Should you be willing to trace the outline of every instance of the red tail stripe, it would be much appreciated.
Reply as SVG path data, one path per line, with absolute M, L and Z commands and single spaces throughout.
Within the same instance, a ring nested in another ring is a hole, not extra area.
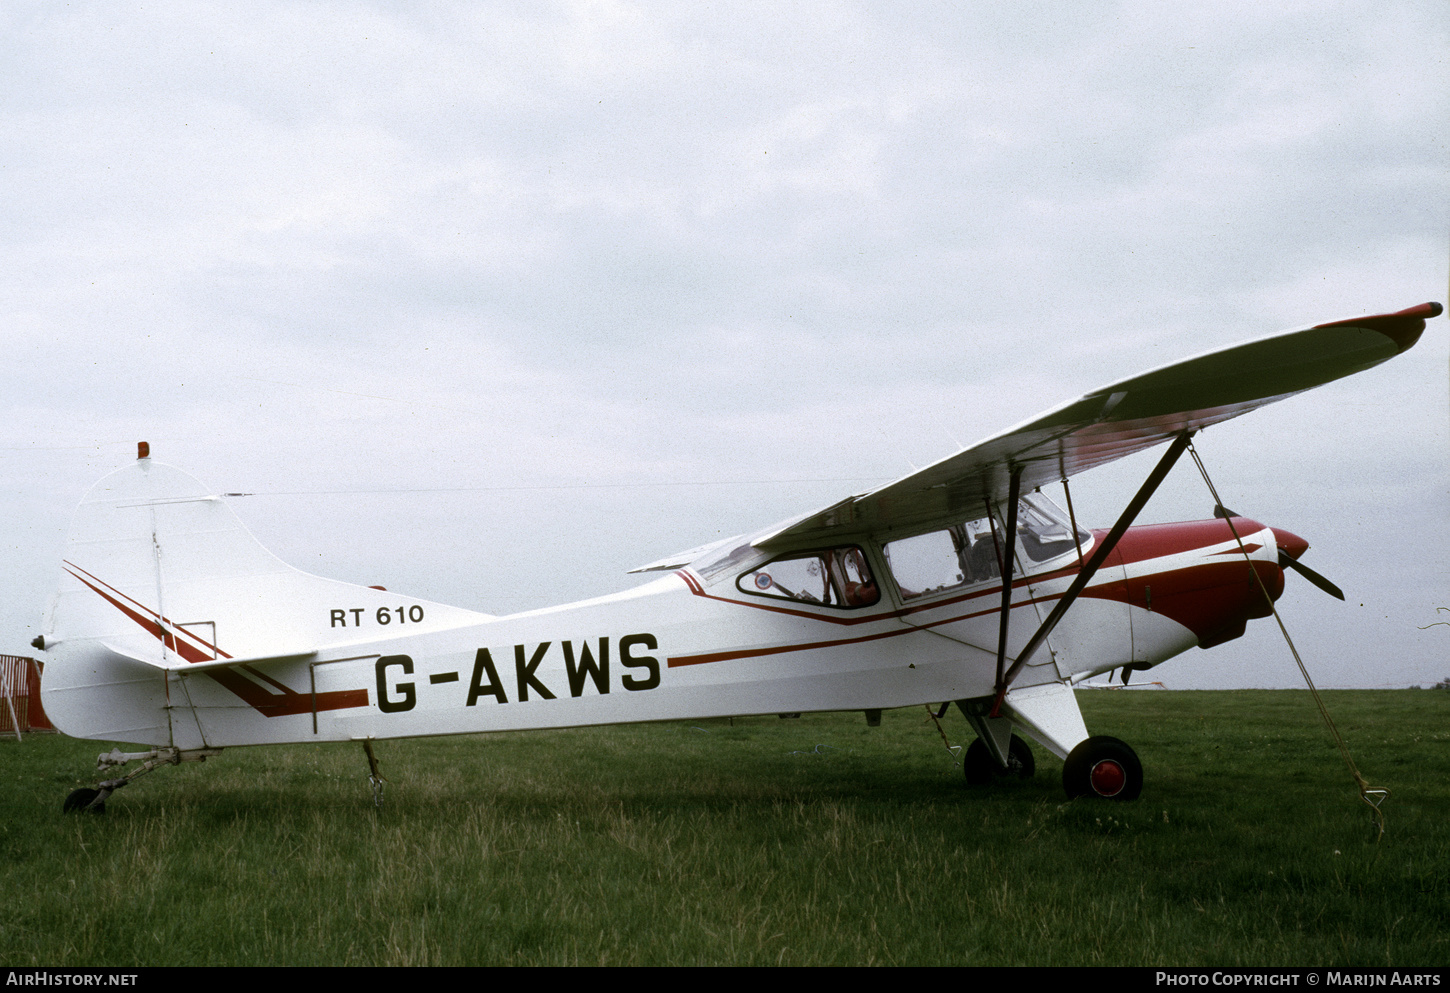
M 205 674 L 239 697 L 266 718 L 369 706 L 367 689 L 332 691 L 315 694 L 315 708 L 313 693 L 298 693 L 265 673 L 243 666 L 248 673 L 277 687 L 281 693 L 271 693 L 236 671 L 221 669 L 206 670 Z M 66 571 L 100 596 L 188 662 L 214 661 L 214 657 L 203 654 L 197 647 L 177 638 L 167 626 L 176 627 L 169 620 L 75 564 L 65 560 Z M 183 629 L 182 633 L 215 652 L 218 658 L 229 659 L 233 657 Z M 128 601 L 138 609 L 126 605 L 122 600 Z

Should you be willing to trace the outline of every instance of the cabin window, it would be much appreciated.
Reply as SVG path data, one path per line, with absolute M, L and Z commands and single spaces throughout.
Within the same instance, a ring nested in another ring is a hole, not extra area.
M 791 554 L 774 560 L 737 578 L 737 586 L 741 591 L 754 595 L 803 603 L 850 609 L 875 605 L 881 596 L 862 549 L 855 545 Z
M 1000 578 L 1004 525 L 999 517 L 994 528 L 990 519 L 985 517 L 946 528 L 889 542 L 883 546 L 887 564 L 904 601 Z M 1085 554 L 1094 542 L 1089 532 L 1079 529 L 1076 542 L 1066 514 L 1040 493 L 1026 496 L 1019 505 L 1014 575 L 1035 571 L 1036 566 L 1075 552 L 1080 544 Z
M 1000 575 L 998 548 L 1000 538 L 994 541 L 991 524 L 985 518 L 887 543 L 884 547 L 888 564 L 904 600 L 989 580 Z

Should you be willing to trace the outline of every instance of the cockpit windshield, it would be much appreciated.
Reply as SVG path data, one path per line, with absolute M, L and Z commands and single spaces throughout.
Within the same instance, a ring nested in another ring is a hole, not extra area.
M 1042 493 L 1033 493 L 1023 498 L 1019 505 L 1018 522 L 1018 548 L 1027 560 L 1034 563 L 1045 562 L 1071 552 L 1077 554 L 1080 545 L 1084 553 L 1092 544 L 1093 540 L 1089 532 L 1079 526 L 1075 541 L 1069 516 Z

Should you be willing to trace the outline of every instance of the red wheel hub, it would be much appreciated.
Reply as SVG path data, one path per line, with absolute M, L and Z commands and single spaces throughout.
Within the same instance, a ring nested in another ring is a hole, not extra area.
M 1089 781 L 1094 791 L 1100 796 L 1109 797 L 1115 796 L 1125 788 L 1127 780 L 1126 772 L 1116 760 L 1106 759 L 1095 764 L 1089 774 Z

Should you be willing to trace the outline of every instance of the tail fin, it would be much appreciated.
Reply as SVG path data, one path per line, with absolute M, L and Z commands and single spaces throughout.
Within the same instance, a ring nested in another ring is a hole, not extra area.
M 328 646 L 365 639 L 364 622 L 398 610 L 411 634 L 485 620 L 487 615 L 306 574 L 282 562 L 257 542 L 223 500 L 181 470 L 141 457 L 131 466 L 106 476 L 89 491 L 75 514 L 64 560 L 60 589 L 50 604 L 44 626 L 46 648 L 79 640 L 98 641 L 122 655 L 168 669 L 227 659 L 250 660 L 307 654 Z M 375 638 L 381 633 L 375 625 L 365 636 Z
M 90 490 L 74 517 L 59 588 L 47 609 L 40 646 L 48 653 L 42 683 L 43 704 L 54 725 L 72 736 L 185 747 L 208 746 L 204 707 L 224 716 L 241 710 L 267 717 L 367 705 L 367 690 L 338 693 L 308 692 L 305 664 L 299 681 L 295 664 L 322 657 L 325 649 L 401 635 L 420 634 L 488 620 L 488 615 L 309 575 L 285 564 L 260 545 L 225 504 L 188 474 L 150 460 L 145 451 L 135 464 L 105 477 Z M 226 691 L 220 702 L 200 703 L 178 680 L 205 674 Z

